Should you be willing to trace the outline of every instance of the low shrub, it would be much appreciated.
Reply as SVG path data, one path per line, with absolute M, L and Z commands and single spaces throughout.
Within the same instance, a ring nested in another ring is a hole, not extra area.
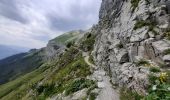
M 156 77 L 152 75 L 151 77 L 150 75 L 150 80 L 151 86 L 148 92 L 150 93 L 145 97 L 145 100 L 170 100 L 170 83 L 168 83 L 168 73 L 166 72 L 162 72 L 164 73 L 161 73 L 159 77 Z
M 93 50 L 93 46 L 95 42 L 95 37 L 97 36 L 90 34 L 91 35 L 88 34 L 86 38 L 83 38 L 80 44 L 80 48 L 84 51 L 89 51 Z
M 90 55 L 89 60 L 90 63 L 95 64 L 94 59 L 92 55 Z
M 74 41 L 69 41 L 71 42 L 66 43 L 66 47 L 69 48 L 74 45 Z
M 133 92 L 133 91 L 125 87 L 124 87 L 120 89 L 120 100 L 140 100 L 144 97 L 140 95 L 136 92 Z
M 67 51 L 65 51 L 65 52 L 58 61 L 58 63 L 57 61 L 59 68 L 61 66 L 65 66 L 70 63 L 74 60 L 74 58 L 78 57 L 76 56 L 80 54 L 79 50 L 73 47 L 69 47 L 71 48 L 67 49 Z
M 96 82 L 88 89 L 87 94 L 88 95 L 90 95 L 91 91 L 95 89 L 96 88 L 98 88 L 97 84 L 96 83 Z
M 142 0 L 131 0 L 132 10 L 133 13 L 134 11 L 138 6 L 140 4 L 138 3 Z M 145 0 L 147 4 L 150 4 L 150 0 Z
M 92 34 L 90 32 L 88 35 L 87 33 L 87 38 L 91 38 L 92 36 Z
M 96 93 L 90 93 L 89 98 L 89 100 L 95 100 L 98 94 Z
M 142 21 L 137 21 L 135 24 L 134 30 L 136 30 L 145 26 L 149 26 L 150 24 L 151 23 L 146 21 L 140 20 Z
M 65 94 L 68 95 L 78 91 L 84 88 L 88 88 L 94 84 L 96 84 L 91 80 L 89 80 L 82 78 L 78 80 L 76 80 L 74 81 L 69 84 L 66 88 Z
M 167 49 L 163 51 L 163 55 L 167 55 L 170 54 L 170 49 Z
M 150 66 L 150 65 L 149 61 L 145 60 L 146 59 L 142 59 L 134 64 L 138 65 L 136 66 Z
M 150 90 L 149 93 L 145 98 L 145 100 L 170 100 L 170 85 L 165 83 L 162 84 L 158 83 L 157 85 L 153 85 Z
M 163 82 L 167 82 L 168 78 L 168 74 L 165 72 L 163 72 L 161 73 L 159 78 L 160 82 L 165 83 Z
M 156 67 L 152 67 L 148 70 L 150 70 L 150 72 L 160 72 L 161 71 L 160 68 Z
M 166 32 L 165 34 L 164 32 L 164 35 L 166 39 L 170 40 L 170 32 Z
M 148 21 L 140 20 L 141 21 L 137 21 L 135 25 L 134 30 L 139 29 L 137 28 L 142 28 L 144 26 L 150 26 L 149 29 L 150 30 L 151 30 L 155 27 L 152 27 L 156 25 L 156 23 L 152 21 Z
M 167 68 L 165 67 L 169 66 L 164 63 L 159 63 L 159 67 L 162 68 Z
M 148 77 L 149 83 L 154 84 L 155 84 L 156 80 L 159 80 L 159 77 L 158 77 L 153 74 L 149 74 Z
M 120 43 L 116 45 L 116 48 L 120 49 L 123 48 L 123 44 L 121 43 Z
M 145 26 L 148 26 L 149 28 L 148 32 L 149 31 L 151 32 L 155 35 L 158 35 L 159 33 L 154 30 L 155 25 L 156 27 L 156 22 L 152 21 L 148 21 L 140 20 L 142 21 L 137 21 L 135 25 L 134 30 L 136 30 Z
M 37 93 L 40 95 L 42 92 L 46 98 L 47 97 L 51 95 L 52 94 L 53 94 L 55 86 L 55 84 L 53 82 L 52 84 L 48 84 L 42 85 L 37 88 L 36 89 Z
M 141 0 L 131 0 L 132 10 L 133 13 L 136 8 L 137 8 L 140 1 Z
M 168 76 L 167 79 L 166 83 L 169 84 L 170 84 L 170 71 L 168 69 L 166 72 Z
M 55 88 L 52 89 L 54 90 L 53 94 L 56 93 L 56 94 L 63 93 L 63 91 L 66 91 L 66 95 L 72 94 L 72 93 L 87 87 L 88 85 L 89 87 L 90 81 L 91 80 L 86 80 L 84 79 L 86 76 L 91 74 L 90 69 L 90 67 L 88 66 L 84 60 L 85 59 L 81 56 L 82 57 L 76 57 L 74 61 L 72 58 L 72 62 L 67 65 L 60 68 L 60 70 L 56 71 L 55 74 L 53 74 L 48 80 L 50 81 L 51 80 L 55 82 L 57 84 Z M 79 79 L 80 80 L 75 80 L 75 79 Z

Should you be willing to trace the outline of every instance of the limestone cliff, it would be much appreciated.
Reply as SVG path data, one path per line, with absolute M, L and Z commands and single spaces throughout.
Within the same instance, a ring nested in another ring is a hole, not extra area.
M 72 32 L 60 36 L 50 41 L 46 47 L 39 50 L 31 50 L 26 57 L 33 58 L 34 65 L 42 61 L 34 60 L 38 56 L 45 62 L 31 72 L 24 75 L 14 80 L 0 86 L 0 99 L 3 100 L 76 100 L 170 100 L 170 60 L 170 0 L 102 0 L 99 16 L 99 23 L 86 32 L 76 31 L 76 34 Z M 21 60 L 20 62 L 27 64 Z
M 96 64 L 97 65 L 106 69 L 111 76 L 114 83 L 120 86 L 127 86 L 127 87 L 135 90 L 140 93 L 146 93 L 145 91 L 149 83 L 147 79 L 149 72 L 149 66 L 155 66 L 160 67 L 160 65 L 164 65 L 169 70 L 170 58 L 169 54 L 170 48 L 169 34 L 170 24 L 170 0 L 102 0 L 102 3 L 99 16 L 99 24 L 93 30 L 94 33 L 97 34 L 97 37 L 93 53 L 92 53 L 95 58 Z M 142 60 L 149 63 L 148 65 L 139 64 Z M 160 69 L 164 71 L 164 68 Z

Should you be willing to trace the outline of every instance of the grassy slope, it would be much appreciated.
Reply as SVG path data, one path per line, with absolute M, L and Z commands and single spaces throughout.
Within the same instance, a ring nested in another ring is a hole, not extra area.
M 81 52 L 74 48 L 69 48 L 64 54 L 58 61 L 51 62 L 50 64 L 45 64 L 43 65 L 39 68 L 17 79 L 6 84 L 0 86 L 0 99 L 3 100 L 19 100 L 23 99 L 28 100 L 30 99 L 31 100 L 34 98 L 43 99 L 47 98 L 52 95 L 55 94 L 61 93 L 65 90 L 66 90 L 68 94 L 72 94 L 72 93 L 77 91 L 80 89 L 90 87 L 90 85 L 95 84 L 89 80 L 84 80 L 85 77 L 90 74 L 90 69 L 88 65 L 87 65 L 82 57 Z M 44 82 L 40 86 L 38 85 L 40 82 Z M 74 85 L 78 86 L 78 88 L 73 88 Z M 30 90 L 32 90 L 32 93 L 35 95 L 30 94 Z M 74 81 L 78 79 L 83 79 L 79 81 Z M 84 85 L 79 86 L 80 83 Z M 44 87 L 41 89 L 43 90 L 42 92 L 40 87 Z M 55 86 L 53 85 L 54 83 L 55 85 Z
M 15 79 L 21 75 L 23 75 L 34 70 L 44 63 L 43 58 L 45 57 L 44 52 L 45 51 L 38 51 L 38 52 L 30 54 L 28 53 L 26 53 L 23 55 L 20 54 L 12 56 L 0 62 L 0 85 L 2 82 L 2 84 L 14 79 Z M 56 43 L 60 43 L 64 44 L 68 42 L 69 41 L 75 40 L 81 33 L 80 31 L 71 31 L 73 32 L 66 33 L 58 37 L 57 37 L 51 41 L 55 41 Z M 6 71 L 3 71 L 4 70 Z
M 26 94 L 26 90 L 28 90 L 31 86 L 32 85 L 36 83 L 42 79 L 43 79 L 44 75 L 45 75 L 44 71 L 48 69 L 49 66 L 44 65 L 42 66 L 38 69 L 18 78 L 18 79 L 12 81 L 0 86 L 0 98 L 3 100 L 12 100 L 12 99 L 14 100 L 14 98 L 18 98 L 18 97 L 23 95 Z
M 66 33 L 55 38 L 56 39 L 54 39 L 50 41 L 55 41 L 57 43 L 65 44 L 70 41 L 75 40 L 77 37 L 78 39 L 78 36 L 82 33 L 78 31 L 71 31 L 73 32 Z
M 14 79 L 15 79 L 19 76 L 29 72 L 37 68 L 43 64 L 43 56 L 36 54 L 30 56 L 26 56 L 29 54 L 27 53 L 22 53 L 24 54 L 20 54 L 12 56 L 6 59 L 0 61 L 0 82 L 1 80 L 0 84 L 3 83 L 5 83 Z
M 53 61 L 47 64 L 43 64 L 42 66 L 35 70 L 14 80 L 3 85 L 0 85 L 0 99 L 3 100 L 32 100 L 34 99 L 43 100 L 55 94 L 58 94 L 64 92 L 62 91 L 66 91 L 66 95 L 72 94 L 73 93 L 84 88 L 90 88 L 90 87 L 95 85 L 95 82 L 86 79 L 86 75 L 87 76 L 91 74 L 89 66 L 85 63 L 84 59 L 82 56 L 82 52 L 77 49 L 73 47 L 69 48 L 65 51 L 65 52 L 57 61 Z M 71 40 L 79 34 L 80 33 L 69 33 L 69 34 L 58 37 L 56 39 L 61 42 L 65 42 L 69 40 Z M 69 39 L 67 40 L 64 39 Z

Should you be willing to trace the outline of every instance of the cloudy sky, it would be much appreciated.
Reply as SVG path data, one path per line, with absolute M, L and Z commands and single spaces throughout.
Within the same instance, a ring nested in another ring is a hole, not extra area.
M 94 24 L 98 22 L 98 14 L 101 2 L 101 0 L 0 0 L 0 44 L 17 46 L 31 48 L 39 48 L 45 46 L 49 39 L 51 39 L 63 33 L 71 30 L 80 29 L 87 29 L 93 25 Z

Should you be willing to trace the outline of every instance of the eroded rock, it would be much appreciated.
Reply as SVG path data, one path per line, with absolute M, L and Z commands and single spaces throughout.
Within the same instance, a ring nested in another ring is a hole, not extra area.
M 149 60 L 155 63 L 164 63 L 170 61 L 169 55 L 164 56 L 163 53 L 165 50 L 170 49 L 170 45 L 169 40 L 165 40 L 163 35 L 165 31 L 169 29 L 170 17 L 169 15 L 170 11 L 170 2 L 166 0 L 153 0 L 149 3 L 145 0 L 141 0 L 136 8 L 132 12 L 132 6 L 130 0 L 103 0 L 102 5 L 100 12 L 100 19 L 99 26 L 97 34 L 99 34 L 94 48 L 94 57 L 97 65 L 103 67 L 111 72 L 112 80 L 117 82 L 119 85 L 126 86 L 135 90 L 141 93 L 145 93 L 145 89 L 147 88 L 148 83 L 147 76 L 149 73 L 148 69 L 143 66 L 139 68 L 133 63 L 139 61 L 137 58 Z M 135 25 L 138 21 L 142 21 L 141 25 L 135 30 L 134 29 Z M 124 44 L 122 48 L 117 48 L 116 45 L 120 43 Z

